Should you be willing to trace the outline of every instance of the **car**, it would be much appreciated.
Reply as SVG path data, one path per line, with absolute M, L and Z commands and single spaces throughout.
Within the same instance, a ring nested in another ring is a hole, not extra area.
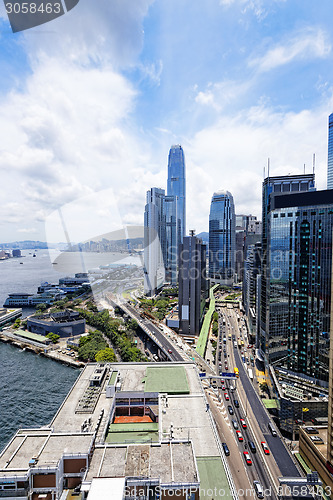
M 250 466 L 251 464 L 252 466 L 252 461 L 248 452 L 247 451 L 243 451 L 244 458 L 246 462 L 246 464 Z
M 225 365 L 225 370 L 228 371 L 228 365 Z
M 236 430 L 236 434 L 238 439 L 238 441 L 242 442 L 244 440 L 240 430 Z
M 170 353 L 171 355 L 172 351 L 171 349 L 170 349 L 168 349 L 168 353 Z
M 267 442 L 262 441 L 261 444 L 262 447 L 265 454 L 265 455 L 269 455 L 270 453 L 270 452 L 266 443 Z
M 221 385 L 223 386 L 221 387 L 223 391 L 226 389 L 225 385 Z
M 253 483 L 254 488 L 256 492 L 258 498 L 263 499 L 264 497 L 264 491 L 262 485 L 258 482 L 260 481 L 255 480 Z
M 238 429 L 238 424 L 236 420 L 232 420 L 232 422 L 234 429 Z
M 229 414 L 231 415 L 235 414 L 234 413 L 233 409 L 231 405 L 229 405 L 228 408 Z
M 247 347 L 247 349 L 249 349 L 253 348 L 253 345 L 249 344 Z
M 234 399 L 234 406 L 237 408 L 239 408 L 239 401 L 236 399 Z
M 247 427 L 247 425 L 244 419 L 242 418 L 240 418 L 240 422 L 243 428 L 246 429 Z
M 224 396 L 226 401 L 230 401 L 228 400 L 230 399 L 228 393 L 226 392 L 225 391 Z
M 226 443 L 224 442 L 220 443 L 222 444 L 223 449 L 226 456 L 229 456 L 230 455 L 230 451 Z

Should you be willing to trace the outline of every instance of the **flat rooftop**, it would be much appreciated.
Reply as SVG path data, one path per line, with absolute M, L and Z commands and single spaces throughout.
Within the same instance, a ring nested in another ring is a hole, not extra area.
M 56 466 L 63 454 L 88 454 L 93 438 L 93 433 L 75 434 L 53 434 L 51 429 L 43 430 L 20 430 L 14 437 L 5 449 L 0 456 L 0 477 L 6 475 L 12 471 L 18 470 L 25 471 L 29 471 L 29 461 L 34 457 L 38 459 L 38 466 Z
M 148 367 L 146 371 L 147 375 L 145 385 L 145 392 L 155 392 L 173 394 L 187 394 L 190 392 L 185 370 L 183 366 L 176 366 L 174 367 Z
M 95 446 L 84 483 L 91 483 L 94 478 L 148 477 L 166 485 L 182 483 L 208 485 L 224 489 L 228 498 L 229 487 L 226 479 L 209 412 L 206 411 L 206 398 L 195 364 L 189 362 L 175 363 L 112 363 L 106 365 L 107 373 L 100 386 L 93 390 L 97 403 L 86 412 L 78 412 L 78 403 L 90 395 L 89 389 L 98 364 L 88 364 L 83 370 L 48 427 L 39 429 L 23 429 L 18 432 L 0 456 L 0 477 L 29 471 L 29 463 L 33 457 L 38 459 L 36 466 L 56 466 L 64 455 L 86 455 L 90 452 L 93 441 Z M 110 390 L 109 379 L 114 383 L 115 373 L 119 373 L 120 384 L 115 393 L 106 398 L 106 392 Z M 147 411 L 153 412 L 153 422 L 144 422 Z M 143 420 L 125 422 L 126 417 Z M 124 419 L 115 424 L 114 416 Z
M 101 447 L 96 449 L 87 476 L 86 480 L 89 481 L 96 477 L 125 477 L 142 476 L 154 478 L 160 478 L 161 484 L 177 483 L 181 483 L 185 482 L 194 483 L 198 481 L 198 477 L 195 459 L 191 443 L 176 443 L 165 443 L 149 445 L 131 445 L 127 447 Z

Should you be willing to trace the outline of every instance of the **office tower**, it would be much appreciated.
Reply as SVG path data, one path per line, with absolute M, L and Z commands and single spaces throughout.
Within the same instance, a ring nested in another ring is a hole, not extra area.
M 259 241 L 261 241 L 261 221 L 258 221 L 256 216 L 251 215 L 236 215 L 236 225 L 235 246 L 236 250 L 235 257 L 236 281 L 243 281 L 243 277 L 244 259 L 246 255 L 247 247 L 254 244 Z
M 327 183 L 327 189 L 333 189 L 333 113 L 329 116 L 328 139 L 328 164 Z
M 202 245 L 202 241 L 193 235 L 183 238 L 183 243 L 179 245 L 179 297 L 178 301 L 179 305 L 179 317 L 180 333 L 184 335 L 199 335 L 201 326 L 204 316 L 206 299 L 208 290 L 206 276 L 206 245 Z
M 314 191 L 271 197 L 268 218 L 267 246 L 268 250 L 266 287 L 267 298 L 266 327 L 266 357 L 270 363 L 274 362 L 294 372 L 298 372 L 322 380 L 328 381 L 328 358 L 330 323 L 332 251 L 333 207 L 333 190 Z
M 144 217 L 144 290 L 145 294 L 150 296 L 155 294 L 162 286 L 165 278 L 164 259 L 166 245 L 165 238 L 165 223 L 164 208 L 165 190 L 158 188 L 151 188 L 147 193 Z
M 183 149 L 180 145 L 175 145 L 170 148 L 168 160 L 168 169 L 167 192 L 167 196 L 173 196 L 176 198 L 177 210 L 177 224 L 178 244 L 182 243 L 184 237 L 186 233 L 186 193 L 185 170 L 185 161 Z
M 243 307 L 248 318 L 248 322 L 251 336 L 255 338 L 256 332 L 257 316 L 258 312 L 257 308 L 258 298 L 258 292 L 257 279 L 261 271 L 261 242 L 256 242 L 255 244 L 251 244 L 247 247 L 245 260 L 244 261 L 244 269 L 242 293 Z
M 269 334 L 267 320 L 267 310 L 269 303 L 269 296 L 267 286 L 267 282 L 270 276 L 267 274 L 268 254 L 269 249 L 268 244 L 268 216 L 270 211 L 271 197 L 290 193 L 310 191 L 315 189 L 314 182 L 314 174 L 307 174 L 305 175 L 279 176 L 273 177 L 268 177 L 264 180 L 262 190 L 262 260 L 261 264 L 262 270 L 260 282 L 260 314 L 258 318 L 258 335 L 259 333 L 258 344 L 259 350 L 258 357 L 267 362 L 267 358 L 266 354 Z
M 177 270 L 178 254 L 179 250 L 178 231 L 179 227 L 177 213 L 177 198 L 174 196 L 165 196 L 163 202 L 163 209 L 165 225 L 165 241 L 166 241 L 164 253 L 165 277 L 166 281 L 176 285 L 177 282 Z
M 328 387 L 329 391 L 328 404 L 328 421 L 327 444 L 327 462 L 329 465 L 331 474 L 333 474 L 333 342 L 330 342 L 329 355 L 329 380 Z M 333 271 L 332 269 L 331 280 L 331 308 L 330 327 L 330 331 L 333 332 L 333 302 L 332 298 L 333 290 Z
M 234 280 L 235 268 L 235 214 L 233 197 L 229 191 L 220 191 L 213 194 L 211 203 L 209 219 L 209 275 L 212 280 L 225 284 L 232 284 Z

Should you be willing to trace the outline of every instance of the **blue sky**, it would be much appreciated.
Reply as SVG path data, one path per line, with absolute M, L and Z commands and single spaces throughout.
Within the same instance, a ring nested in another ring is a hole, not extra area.
M 45 239 L 45 221 L 53 221 L 53 212 L 66 205 L 93 206 L 93 199 L 109 199 L 100 192 L 106 189 L 113 191 L 112 204 L 102 209 L 99 201 L 95 208 L 95 223 L 83 230 L 79 220 L 72 224 L 71 237 L 75 241 L 108 231 L 113 216 L 116 224 L 142 224 L 146 190 L 153 186 L 166 187 L 167 156 L 170 145 L 180 143 L 184 148 L 187 171 L 187 227 L 202 231 L 207 230 L 210 201 L 214 190 L 227 189 L 233 194 L 237 213 L 251 213 L 261 217 L 261 185 L 264 167 L 270 157 L 271 175 L 302 173 L 305 163 L 307 173 L 312 169 L 312 155 L 316 153 L 316 176 L 318 189 L 326 188 L 327 144 L 327 119 L 333 108 L 332 0 L 181 0 L 80 0 L 78 6 L 66 15 L 46 25 L 17 34 L 12 34 L 4 10 L 0 7 L 0 166 L 3 188 L 0 227 L 2 241 L 21 239 Z M 63 234 L 48 222 L 48 238 L 53 241 L 64 240 Z M 119 212 L 115 218 L 115 203 Z

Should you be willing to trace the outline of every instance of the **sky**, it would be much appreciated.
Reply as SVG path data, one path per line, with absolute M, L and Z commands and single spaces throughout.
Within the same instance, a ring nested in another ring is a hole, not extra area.
M 19 33 L 12 34 L 3 3 L 0 4 L 0 153 L 1 197 L 0 242 L 30 239 L 54 242 L 64 241 L 67 233 L 72 241 L 82 241 L 127 225 L 142 225 L 146 191 L 152 187 L 166 188 L 168 151 L 173 144 L 182 144 L 186 160 L 187 228 L 207 232 L 211 197 L 215 191 L 223 189 L 233 193 L 236 213 L 261 216 L 261 184 L 270 161 L 270 176 L 312 172 L 314 153 L 317 189 L 326 189 L 328 116 L 333 110 L 333 33 L 331 27 L 333 4 L 330 0 L 162 0 L 81 0 L 79 4 L 65 15 L 47 24 Z

